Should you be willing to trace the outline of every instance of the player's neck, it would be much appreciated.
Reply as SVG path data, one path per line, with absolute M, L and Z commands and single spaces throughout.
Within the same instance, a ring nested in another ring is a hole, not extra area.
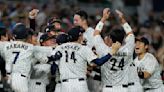
M 85 24 L 81 27 L 86 31 L 88 29 L 88 25 L 86 24 Z
M 138 55 L 138 60 L 139 60 L 143 59 L 146 53 L 142 53 Z

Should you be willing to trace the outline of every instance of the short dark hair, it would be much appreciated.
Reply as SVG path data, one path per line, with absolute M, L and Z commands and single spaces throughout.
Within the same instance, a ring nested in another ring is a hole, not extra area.
M 7 32 L 7 29 L 4 27 L 0 27 L 0 38 L 1 40 L 1 36 L 6 36 Z
M 84 11 L 84 10 L 80 10 L 76 12 L 75 15 L 77 14 L 78 15 L 83 19 L 87 20 L 88 19 L 88 15 L 87 12 Z
M 145 45 L 149 45 L 149 41 L 146 37 L 142 37 L 140 38 L 136 38 L 135 41 L 136 43 L 138 41 L 144 43 Z
M 116 29 L 112 30 L 109 34 L 109 35 L 113 42 L 114 43 L 117 41 L 121 43 L 122 45 L 125 35 L 125 33 L 123 29 Z

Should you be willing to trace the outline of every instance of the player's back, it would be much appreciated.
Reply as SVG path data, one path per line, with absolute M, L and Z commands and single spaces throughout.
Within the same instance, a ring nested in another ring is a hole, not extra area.
M 101 69 L 102 73 L 102 80 L 104 84 L 118 85 L 123 84 L 127 84 L 128 80 L 128 69 L 129 65 L 132 60 L 132 56 L 130 55 L 133 55 L 128 53 L 128 49 L 123 46 L 123 48 L 122 46 L 119 50 L 106 64 L 102 65 Z
M 95 56 L 91 53 L 90 54 L 91 50 L 87 47 L 77 43 L 69 42 L 71 43 L 67 43 L 63 44 L 55 49 L 57 50 L 55 51 L 60 51 L 62 53 L 62 57 L 59 62 L 59 70 L 61 79 L 65 79 L 78 78 L 86 78 L 87 64 L 87 62 L 89 62 L 95 58 L 97 57 Z M 88 58 L 89 57 L 91 58 Z
M 25 75 L 28 75 L 30 71 L 31 67 L 31 63 L 33 56 L 33 45 L 31 44 L 20 41 L 13 41 L 6 43 L 4 46 L 3 53 L 5 54 L 3 55 L 6 61 L 10 66 L 11 64 L 12 72 L 17 72 L 21 73 Z
M 125 44 L 122 45 L 122 46 L 115 55 L 113 55 L 111 59 L 105 64 L 101 66 L 102 82 L 105 84 L 110 85 L 108 84 L 115 86 L 113 85 L 127 84 L 128 82 L 128 75 L 129 69 L 128 69 L 130 62 L 132 62 L 133 59 L 132 58 L 134 50 L 134 45 L 135 47 L 134 40 L 134 36 L 135 35 L 132 34 L 128 35 L 125 39 Z M 95 37 L 95 45 L 97 52 L 100 57 L 106 55 L 109 51 L 111 48 L 105 45 L 101 37 L 100 36 L 96 36 L 98 37 Z

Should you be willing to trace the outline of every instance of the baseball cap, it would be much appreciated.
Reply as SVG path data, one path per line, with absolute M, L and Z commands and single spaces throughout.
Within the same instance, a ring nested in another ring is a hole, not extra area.
M 49 19 L 47 25 L 54 25 L 52 24 L 56 22 L 61 23 L 61 20 L 59 18 L 53 17 Z
M 85 32 L 84 29 L 79 26 L 75 27 L 74 27 L 68 31 L 68 33 L 70 41 L 77 41 L 80 35 Z
M 64 33 L 57 35 L 56 39 L 56 43 L 59 44 L 65 43 L 69 41 L 69 39 L 68 34 Z
M 46 33 L 42 35 L 41 36 L 39 42 L 42 43 L 45 41 L 46 41 L 50 39 L 53 39 L 57 36 L 53 35 L 55 36 L 50 36 Z
M 138 41 L 142 42 L 146 45 L 149 45 L 149 42 L 147 38 L 143 37 L 139 38 L 137 38 L 136 37 L 135 42 Z

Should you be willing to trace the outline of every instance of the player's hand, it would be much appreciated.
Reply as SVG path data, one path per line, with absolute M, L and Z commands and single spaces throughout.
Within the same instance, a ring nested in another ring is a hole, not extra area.
M 39 12 L 39 10 L 38 9 L 34 9 L 30 11 L 29 14 L 29 18 L 31 19 L 35 19 L 37 16 Z
M 121 23 L 123 24 L 127 22 L 126 21 L 124 15 L 121 11 L 116 9 L 115 11 L 119 18 Z
M 111 11 L 110 13 L 110 8 L 105 8 L 103 11 L 103 17 L 101 18 L 101 22 L 103 22 L 103 23 L 109 18 Z
M 116 54 L 116 53 L 119 49 L 121 47 L 121 43 L 117 41 L 117 42 L 112 44 L 112 51 L 109 53 L 112 55 Z
M 49 57 L 48 58 L 48 63 L 51 62 L 55 61 L 60 60 L 61 56 L 62 58 L 62 53 L 58 51 L 59 52 L 54 53 L 56 54 Z

